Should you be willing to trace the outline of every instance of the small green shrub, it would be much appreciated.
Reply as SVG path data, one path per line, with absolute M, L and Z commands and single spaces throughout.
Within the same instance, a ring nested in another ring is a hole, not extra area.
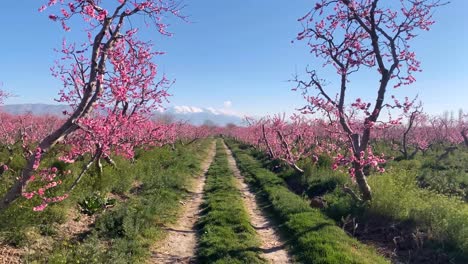
M 117 200 L 105 197 L 98 192 L 95 192 L 95 193 L 87 197 L 78 203 L 80 207 L 82 213 L 84 213 L 88 215 L 92 215 L 96 213 L 100 212 L 106 208 L 106 206 L 110 206 L 115 204 Z

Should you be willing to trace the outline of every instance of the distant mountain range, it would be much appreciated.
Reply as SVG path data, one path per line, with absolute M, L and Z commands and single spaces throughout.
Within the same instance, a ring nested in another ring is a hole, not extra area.
M 62 112 L 66 110 L 70 109 L 70 107 L 65 105 L 61 105 L 39 104 L 12 104 L 10 105 L 6 105 L 0 106 L 1 111 L 13 114 L 20 114 L 31 113 L 37 115 L 53 115 L 62 116 Z
M 218 110 L 211 108 L 202 108 L 187 106 L 174 106 L 168 108 L 164 111 L 155 113 L 155 117 L 158 118 L 181 121 L 186 121 L 195 125 L 210 124 L 224 126 L 231 123 L 238 125 L 242 124 L 243 117 L 225 110 Z M 39 104 L 12 104 L 8 105 L 0 106 L 0 111 L 1 111 L 13 114 L 19 114 L 32 113 L 36 115 L 54 115 L 61 116 L 63 111 L 70 109 L 69 106 L 63 105 Z

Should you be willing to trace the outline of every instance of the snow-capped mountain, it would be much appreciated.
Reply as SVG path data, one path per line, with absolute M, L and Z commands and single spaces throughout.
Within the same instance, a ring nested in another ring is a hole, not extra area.
M 186 121 L 194 125 L 209 124 L 223 126 L 230 123 L 238 125 L 242 124 L 243 117 L 229 109 L 215 109 L 210 107 L 206 108 L 202 108 L 190 106 L 174 106 L 166 108 L 166 110 L 155 113 L 155 118 L 162 118 L 180 121 Z M 69 107 L 65 105 L 37 104 L 13 104 L 9 105 L 0 106 L 0 111 L 2 111 L 13 114 L 24 114 L 29 112 L 38 115 L 45 115 L 45 114 L 62 116 L 62 111 L 69 110 Z

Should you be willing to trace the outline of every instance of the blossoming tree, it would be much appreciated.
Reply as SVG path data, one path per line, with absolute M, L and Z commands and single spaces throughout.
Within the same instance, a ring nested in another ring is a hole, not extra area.
M 44 197 L 44 191 L 59 184 L 55 179 L 57 172 L 55 168 L 40 168 L 42 159 L 56 144 L 66 140 L 72 143 L 72 151 L 61 158 L 71 161 L 77 156 L 90 153 L 93 161 L 99 163 L 100 158 L 108 158 L 112 150 L 129 157 L 133 155 L 133 147 L 142 142 L 156 141 L 161 134 L 159 128 L 152 127 L 147 121 L 151 112 L 160 106 L 168 95 L 166 91 L 171 82 L 163 76 L 157 80 L 158 68 L 153 59 L 162 53 L 152 51 L 152 44 L 141 39 L 138 35 L 138 29 L 132 26 L 142 22 L 166 36 L 172 35 L 166 30 L 167 24 L 162 21 L 168 15 L 184 18 L 179 14 L 180 5 L 170 0 L 49 0 L 39 11 L 52 10 L 48 17 L 52 20 L 60 23 L 65 31 L 69 31 L 72 20 L 84 28 L 86 41 L 81 44 L 68 44 L 64 41 L 60 52 L 64 56 L 53 69 L 53 75 L 62 80 L 65 87 L 59 93 L 59 101 L 69 104 L 72 110 L 64 115 L 68 117 L 59 127 L 39 141 L 32 153 L 27 159 L 27 164 L 23 169 L 21 175 L 0 201 L 0 210 L 5 208 L 22 195 L 27 198 L 37 195 L 43 197 L 43 203 L 35 209 L 43 210 L 49 202 L 59 201 L 67 197 Z M 28 183 L 40 178 L 46 185 L 40 190 L 33 191 L 27 190 Z M 146 131 L 145 135 L 128 135 L 133 131 Z
M 386 94 L 391 83 L 395 88 L 415 82 L 414 72 L 420 71 L 420 64 L 410 46 L 410 42 L 420 30 L 427 31 L 434 22 L 432 18 L 433 9 L 443 4 L 437 0 L 407 0 L 391 1 L 367 0 L 322 0 L 317 2 L 314 8 L 299 20 L 305 29 L 297 35 L 297 39 L 306 41 L 315 57 L 324 60 L 324 66 L 332 66 L 336 71 L 338 83 L 336 96 L 325 81 L 319 77 L 315 70 L 308 70 L 309 80 L 302 80 L 296 77 L 297 89 L 302 90 L 307 103 L 304 109 L 307 113 L 321 112 L 333 123 L 339 124 L 336 128 L 342 134 L 350 154 L 337 157 L 341 165 L 350 166 L 351 175 L 355 178 L 363 200 L 371 200 L 372 196 L 371 189 L 364 174 L 364 167 L 368 165 L 375 166 L 384 161 L 380 156 L 373 154 L 369 143 L 372 136 L 373 127 L 379 122 L 379 117 L 385 107 L 409 109 L 411 103 L 386 102 Z M 352 99 L 348 98 L 353 74 L 366 68 L 378 74 L 379 79 L 374 89 L 368 89 L 366 94 L 375 93 L 374 103 L 366 102 L 362 98 Z M 388 123 L 397 122 L 391 119 Z

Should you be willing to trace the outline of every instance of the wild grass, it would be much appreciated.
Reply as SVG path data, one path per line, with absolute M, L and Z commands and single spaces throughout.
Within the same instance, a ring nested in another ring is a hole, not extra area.
M 412 221 L 421 229 L 425 230 L 428 235 L 429 239 L 437 241 L 439 249 L 443 248 L 456 258 L 468 259 L 468 205 L 458 197 L 449 197 L 432 190 L 419 188 L 417 184 L 417 172 L 398 168 L 392 168 L 384 175 L 370 178 L 369 183 L 374 192 L 374 198 L 368 209 L 368 213 L 376 215 L 382 215 L 396 220 L 405 221 Z
M 69 240 L 53 232 L 49 236 L 54 243 L 50 246 L 37 250 L 24 257 L 24 261 L 43 263 L 141 263 L 148 257 L 150 245 L 164 236 L 162 225 L 175 219 L 180 205 L 179 201 L 187 194 L 187 189 L 193 180 L 193 175 L 199 174 L 201 161 L 206 157 L 211 140 L 203 140 L 187 146 L 179 145 L 174 150 L 169 147 L 158 148 L 151 150 L 141 150 L 133 163 L 129 161 L 117 159 L 118 168 L 105 167 L 103 175 L 99 176 L 92 171 L 87 175 L 73 192 L 71 197 L 62 203 L 51 205 L 42 212 L 33 212 L 27 201 L 20 201 L 0 216 L 1 219 L 13 217 L 22 221 L 7 221 L 2 227 L 5 231 L 12 227 L 22 230 L 23 234 L 18 234 L 17 241 L 25 241 L 25 246 L 32 245 L 36 242 L 31 240 L 27 235 L 31 233 L 39 233 L 41 224 L 46 224 L 50 230 L 55 230 L 56 224 L 71 220 L 66 218 L 67 212 L 76 206 L 77 202 L 97 192 L 104 195 L 110 192 L 127 198 L 118 201 L 114 207 L 98 213 L 95 225 L 88 233 L 78 237 L 74 237 Z M 7 234 L 3 232 L 0 236 L 10 240 L 15 239 L 14 234 Z

